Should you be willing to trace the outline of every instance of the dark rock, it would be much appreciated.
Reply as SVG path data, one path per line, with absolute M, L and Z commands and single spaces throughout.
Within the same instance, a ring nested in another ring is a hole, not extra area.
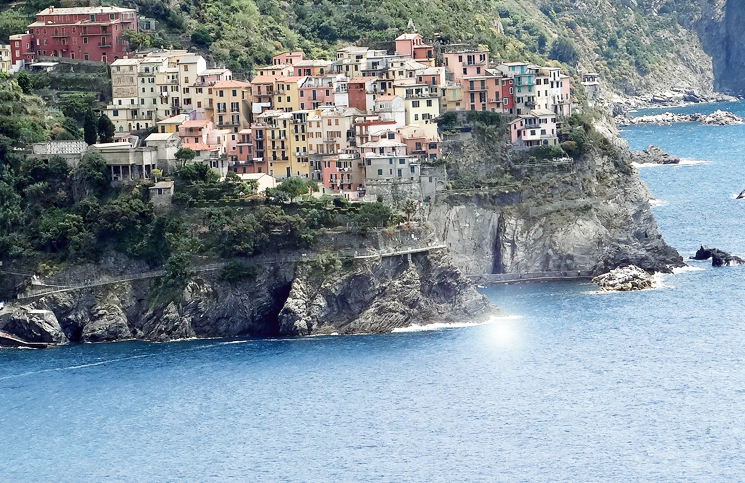
M 701 247 L 691 259 L 700 260 L 706 260 L 712 258 L 712 267 L 733 266 L 739 265 L 745 263 L 745 261 L 741 258 L 715 248 L 710 248 L 702 244 Z
M 330 333 L 372 333 L 389 332 L 397 328 L 441 322 L 477 321 L 501 314 L 451 263 L 448 256 L 441 251 L 436 253 L 412 255 L 410 260 L 405 256 L 388 257 L 375 262 L 362 262 L 350 271 L 337 274 L 319 282 L 318 275 L 304 269 L 294 281 L 288 299 L 279 315 L 280 333 L 284 335 L 302 335 Z
M 704 245 L 700 245 L 702 246 L 697 250 L 696 254 L 690 259 L 699 260 L 706 260 L 712 257 L 711 249 Z
M 743 190 L 737 197 L 736 199 L 744 199 L 745 197 L 745 190 Z
M 735 256 L 723 251 L 716 249 L 711 249 L 712 261 L 712 267 L 732 266 L 741 265 L 745 262 L 742 258 Z
M 53 312 L 46 310 L 37 310 L 24 306 L 11 308 L 4 311 L 0 317 L 0 329 L 27 342 L 50 343 L 67 343 L 68 340 L 62 330 L 58 321 Z
M 665 152 L 658 146 L 651 145 L 646 147 L 643 151 L 631 151 L 631 162 L 639 164 L 680 164 L 680 158 L 671 155 Z

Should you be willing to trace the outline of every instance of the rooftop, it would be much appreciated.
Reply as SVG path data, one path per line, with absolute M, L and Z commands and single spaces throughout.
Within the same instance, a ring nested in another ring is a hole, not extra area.
M 81 7 L 65 8 L 49 7 L 37 13 L 37 15 L 63 15 L 86 14 L 111 13 L 124 13 L 129 12 L 134 13 L 137 11 L 133 9 L 108 6 L 98 6 L 96 7 Z

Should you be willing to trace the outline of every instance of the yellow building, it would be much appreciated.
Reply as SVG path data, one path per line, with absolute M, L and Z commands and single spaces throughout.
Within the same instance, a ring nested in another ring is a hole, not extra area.
M 240 130 L 250 126 L 251 103 L 252 97 L 251 88 L 251 84 L 247 82 L 232 80 L 215 82 L 209 89 L 212 93 L 212 97 L 210 105 L 212 118 L 215 125 L 219 128 L 228 129 L 236 133 Z
M 274 102 L 273 109 L 289 112 L 300 110 L 299 89 L 304 77 L 300 76 L 284 76 L 276 78 L 274 85 Z
M 439 87 L 426 84 L 416 84 L 414 85 L 394 85 L 394 94 L 400 96 L 405 100 L 406 112 L 406 124 L 419 124 L 423 126 L 430 123 L 439 116 L 440 112 L 439 99 Z
M 177 134 L 179 133 L 179 127 L 184 123 L 189 120 L 189 115 L 184 114 L 180 114 L 175 116 L 165 119 L 161 121 L 157 122 L 158 132 L 162 133 Z
M 269 174 L 279 179 L 292 176 L 291 156 L 291 147 L 288 135 L 291 132 L 293 117 L 292 113 L 275 110 L 267 110 L 258 116 L 258 123 L 264 127 L 264 154 L 265 160 L 268 164 L 267 168 Z
M 308 116 L 311 111 L 299 110 L 292 113 L 293 119 L 291 131 L 289 135 L 291 156 L 291 175 L 308 178 L 310 174 L 309 159 L 309 147 Z

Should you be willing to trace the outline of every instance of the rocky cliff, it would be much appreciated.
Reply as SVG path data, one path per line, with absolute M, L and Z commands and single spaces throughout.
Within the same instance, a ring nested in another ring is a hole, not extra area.
M 745 39 L 742 34 L 742 26 L 745 21 L 745 3 L 739 0 L 712 0 L 705 2 L 698 2 L 698 9 L 689 21 L 690 26 L 697 32 L 704 50 L 712 59 L 712 64 L 714 79 L 714 88 L 719 91 L 740 95 L 745 93 Z
M 650 193 L 631 164 L 628 146 L 607 122 L 599 122 L 594 128 L 603 132 L 610 145 L 603 150 L 596 149 L 575 160 L 562 159 L 543 163 L 527 160 L 521 162 L 533 166 L 514 187 L 464 190 L 444 194 L 430 209 L 428 218 L 449 249 L 456 264 L 467 274 L 508 273 L 551 271 L 588 271 L 602 273 L 619 266 L 633 264 L 650 271 L 670 271 L 671 267 L 682 266 L 682 259 L 675 249 L 664 242 L 650 208 Z M 483 159 L 499 164 L 488 144 L 471 139 L 460 143 L 465 145 L 456 149 L 463 154 L 458 163 L 484 164 Z
M 34 342 L 101 342 L 133 339 L 160 341 L 189 338 L 252 336 L 289 336 L 325 333 L 379 333 L 414 324 L 424 325 L 437 322 L 481 321 L 500 313 L 473 286 L 452 263 L 443 249 L 419 253 L 348 260 L 342 265 L 338 257 L 328 256 L 299 263 L 269 264 L 262 266 L 256 279 L 230 283 L 223 280 L 219 272 L 206 272 L 191 279 L 181 291 L 163 295 L 154 280 L 131 281 L 52 294 L 5 311 L 0 318 L 0 329 Z M 289 261 L 299 254 L 284 254 Z

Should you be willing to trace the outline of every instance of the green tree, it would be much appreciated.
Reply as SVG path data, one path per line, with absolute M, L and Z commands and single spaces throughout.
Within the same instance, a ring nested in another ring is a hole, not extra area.
M 29 21 L 27 17 L 23 15 L 18 11 L 12 8 L 10 8 L 0 13 L 0 40 L 7 41 L 11 35 L 22 33 L 26 32 Z
M 163 175 L 160 169 L 155 168 L 151 170 L 151 176 L 155 182 L 158 182 L 158 179 L 162 177 Z
M 109 119 L 107 115 L 104 114 L 99 117 L 97 124 L 97 132 L 100 139 L 102 143 L 109 143 L 113 142 L 114 135 L 115 131 L 115 127 L 111 120 Z
M 179 164 L 180 167 L 185 167 L 187 163 L 193 160 L 196 156 L 196 152 L 190 148 L 182 147 L 175 154 L 175 158 Z
M 403 204 L 402 209 L 407 218 L 407 221 L 410 221 L 411 217 L 417 210 L 417 201 L 410 199 L 406 199 Z
M 214 40 L 209 31 L 205 28 L 198 28 L 192 33 L 191 38 L 191 42 L 198 45 L 206 47 L 210 46 Z
M 572 66 L 576 66 L 579 61 L 579 55 L 573 43 L 567 39 L 563 38 L 558 38 L 553 42 L 549 53 L 549 57 Z
M 218 174 L 208 166 L 206 164 L 198 163 L 191 164 L 181 167 L 176 173 L 179 180 L 190 184 L 199 183 L 199 182 L 208 184 L 217 182 L 219 178 Z M 182 149 L 190 149 L 188 148 L 182 148 L 178 151 Z
M 16 80 L 23 93 L 29 95 L 32 91 L 31 80 L 27 73 L 22 71 L 16 76 Z
M 86 191 L 99 198 L 103 196 L 109 188 L 111 183 L 111 176 L 110 171 L 99 151 L 95 149 L 91 149 L 85 155 L 81 161 L 78 170 L 79 176 L 83 181 Z
M 384 225 L 390 220 L 392 212 L 389 206 L 380 202 L 376 202 L 372 203 L 362 203 L 354 217 L 355 222 L 364 228 L 371 228 Z
M 86 230 L 82 218 L 78 215 L 58 209 L 52 209 L 44 212 L 39 223 L 38 231 L 39 241 L 42 248 L 47 251 L 64 255 L 75 255 L 80 253 L 91 245 L 92 241 L 92 236 L 90 232 Z
M 92 145 L 96 143 L 98 138 L 96 122 L 94 117 L 92 113 L 88 116 L 86 116 L 83 127 L 84 133 L 84 140 L 88 145 Z

